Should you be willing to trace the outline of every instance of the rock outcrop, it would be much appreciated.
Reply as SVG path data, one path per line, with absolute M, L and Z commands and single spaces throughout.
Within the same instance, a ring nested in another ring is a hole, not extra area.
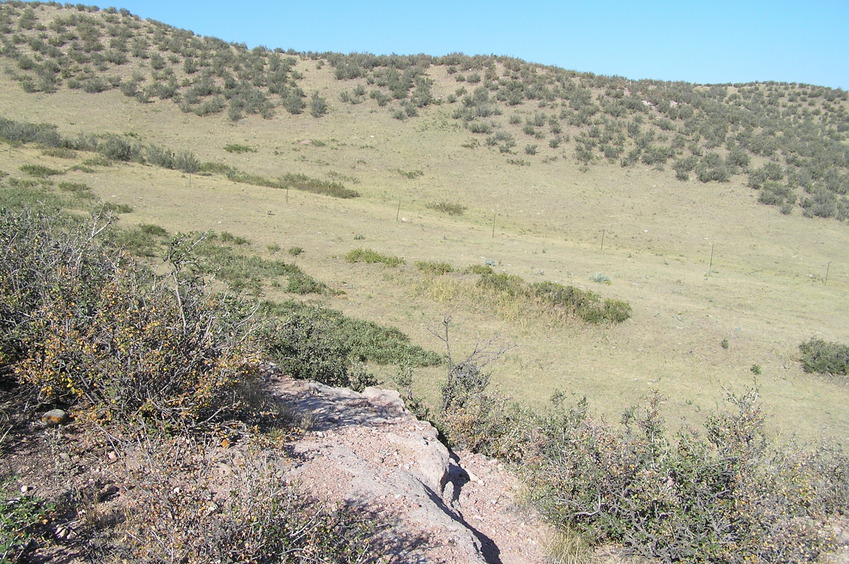
M 274 377 L 270 390 L 285 402 L 299 417 L 308 419 L 309 432 L 294 444 L 294 461 L 287 478 L 316 497 L 329 503 L 342 503 L 366 506 L 375 514 L 394 524 L 385 534 L 411 540 L 395 557 L 402 562 L 525 563 L 543 562 L 545 558 L 544 543 L 549 530 L 536 516 L 515 503 L 519 482 L 495 461 L 479 455 L 451 452 L 438 440 L 436 431 L 429 423 L 418 420 L 407 411 L 398 392 L 370 387 L 361 393 L 305 381 Z

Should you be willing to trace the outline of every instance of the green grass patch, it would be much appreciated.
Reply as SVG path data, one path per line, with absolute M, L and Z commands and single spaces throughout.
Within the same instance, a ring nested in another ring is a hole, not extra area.
M 194 245 L 194 251 L 200 259 L 200 266 L 205 273 L 212 275 L 228 283 L 234 290 L 245 291 L 256 294 L 261 292 L 264 285 L 282 286 L 280 278 L 285 278 L 285 288 L 287 292 L 301 295 L 310 294 L 325 294 L 331 291 L 325 284 L 314 279 L 302 271 L 298 266 L 278 260 L 270 260 L 257 256 L 234 251 L 233 247 L 228 244 L 224 237 L 211 232 L 204 235 L 196 234 L 182 235 L 175 238 L 173 244 L 184 246 Z
M 344 257 L 348 262 L 355 263 L 363 262 L 368 263 L 382 263 L 391 267 L 396 267 L 405 264 L 405 260 L 399 257 L 384 255 L 373 250 L 360 248 L 352 250 Z
M 36 183 L 34 186 L 22 186 L 9 182 L 4 186 L 0 185 L 0 208 L 20 209 L 24 208 L 37 209 L 48 209 L 55 210 L 65 208 L 73 207 L 72 200 L 52 190 L 43 187 Z
M 292 189 L 345 199 L 360 197 L 359 192 L 347 188 L 342 184 L 338 182 L 321 180 L 301 174 L 285 174 L 277 178 L 271 178 L 260 175 L 247 173 L 225 164 L 207 162 L 199 165 L 199 172 L 209 174 L 220 174 L 234 182 L 280 189 Z

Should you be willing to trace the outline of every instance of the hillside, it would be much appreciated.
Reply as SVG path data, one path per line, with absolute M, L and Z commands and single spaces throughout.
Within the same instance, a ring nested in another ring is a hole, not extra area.
M 412 411 L 437 423 L 445 440 L 525 466 L 528 483 L 544 489 L 553 480 L 574 481 L 546 449 L 565 428 L 585 441 L 608 441 L 611 468 L 648 460 L 659 465 L 630 477 L 657 497 L 693 482 L 674 464 L 691 462 L 706 483 L 736 475 L 741 498 L 766 506 L 775 501 L 758 484 L 786 484 L 817 497 L 789 508 L 800 513 L 783 540 L 820 551 L 805 527 L 827 530 L 814 510 L 845 516 L 846 466 L 839 447 L 849 446 L 849 388 L 841 371 L 805 372 L 800 345 L 807 342 L 847 343 L 849 279 L 849 92 L 810 85 L 775 83 L 700 85 L 603 77 L 496 56 L 386 56 L 252 49 L 139 18 L 125 10 L 54 3 L 2 2 L 0 6 L 0 213 L 3 260 L 17 269 L 0 273 L 0 448 L 15 455 L 16 468 L 27 468 L 34 449 L 69 454 L 55 464 L 71 474 L 82 460 L 100 468 L 114 448 L 124 464 L 146 452 L 164 487 L 173 455 L 237 457 L 225 444 L 237 436 L 248 453 L 272 453 L 282 465 L 300 446 L 325 452 L 333 446 L 316 419 L 266 405 L 256 391 L 226 387 L 257 370 L 259 355 L 270 355 L 286 374 L 360 389 L 375 382 L 398 389 Z M 75 268 L 108 255 L 84 284 L 48 256 L 92 214 Z M 58 431 L 29 422 L 30 412 L 73 401 L 80 402 L 80 421 Z M 326 521 L 276 493 L 262 509 L 271 520 L 282 502 L 320 529 Z M 96 425 L 128 425 L 70 447 L 89 417 Z M 166 380 L 140 393 L 124 375 L 149 370 Z M 818 453 L 790 459 L 767 449 L 767 438 Z M 24 337 L 34 327 L 50 342 L 29 357 Z M 373 534 L 343 512 L 336 533 Z M 214 402 L 244 393 L 250 416 Z M 49 230 L 21 209 L 43 210 L 60 228 Z M 139 350 L 109 354 L 126 330 Z M 96 535 L 112 517 L 98 514 L 82 521 Z M 184 366 L 160 341 L 195 354 Z M 11 375 L 41 387 L 18 395 Z M 724 418 L 723 397 L 740 409 L 740 419 Z M 575 512 L 590 521 L 595 492 Z M 641 550 L 652 543 L 629 537 L 615 541 Z M 188 310 L 213 346 L 195 338 Z M 568 520 L 542 501 L 543 511 L 559 525 Z M 78 486 L 101 502 L 100 483 Z M 740 422 L 739 432 L 720 437 L 728 420 Z M 589 522 L 586 538 L 611 539 Z M 654 545 L 643 554 L 685 556 Z M 339 426 L 360 440 L 373 430 Z M 454 517 L 439 491 L 431 502 Z M 767 535 L 753 525 L 753 551 Z M 318 534 L 303 550 L 327 548 Z M 75 370 L 95 384 L 71 384 Z M 180 385 L 177 396 L 150 397 Z M 606 422 L 623 420 L 622 436 Z M 699 448 L 674 451 L 676 440 Z M 220 423 L 217 412 L 243 419 Z M 824 483 L 817 471 L 836 467 Z M 88 293 L 78 303 L 74 283 Z M 114 293 L 98 286 L 116 279 Z M 91 246 L 95 230 L 105 246 Z M 569 463 L 587 463 L 575 451 Z
M 727 388 L 757 383 L 778 413 L 776 425 L 804 436 L 846 436 L 845 385 L 800 372 L 796 345 L 812 336 L 844 341 L 847 314 L 839 307 L 846 290 L 844 195 L 846 180 L 846 92 L 804 85 L 766 84 L 708 86 L 644 82 L 582 74 L 493 57 L 387 57 L 249 50 L 119 11 L 14 2 L 2 4 L 5 117 L 17 123 L 48 123 L 73 144 L 92 147 L 107 133 L 119 149 L 116 165 L 67 172 L 65 178 L 90 185 L 100 197 L 130 205 L 122 224 L 157 224 L 169 232 L 218 230 L 249 239 L 251 252 L 267 256 L 296 245 L 305 250 L 296 263 L 341 294 L 322 301 L 351 315 L 395 325 L 427 349 L 441 348 L 431 333 L 446 313 L 453 313 L 458 347 L 471 350 L 475 342 L 499 335 L 519 346 L 493 366 L 495 383 L 512 396 L 542 406 L 556 389 L 589 398 L 612 417 L 656 386 L 668 397 L 673 418 L 696 418 Z M 525 279 L 575 285 L 633 305 L 633 318 L 621 326 L 601 329 L 561 324 L 544 313 L 523 314 L 513 305 L 479 301 L 456 277 L 426 277 L 413 266 L 418 261 L 444 261 L 459 269 L 483 263 Z M 2 169 L 15 178 L 23 161 L 66 170 L 77 162 L 12 144 L 2 158 Z M 293 174 L 358 193 L 359 197 L 340 200 L 254 185 L 289 186 Z M 341 257 L 357 246 L 408 259 L 406 268 L 392 269 L 347 263 Z M 416 388 L 434 400 L 442 369 L 419 369 Z M 180 174 L 166 155 L 187 157 L 195 175 Z M 782 192 L 781 210 L 760 204 Z M 272 286 L 264 287 L 266 296 L 285 297 Z M 159 146 L 164 157 L 140 149 Z M 393 371 L 374 368 L 386 379 Z

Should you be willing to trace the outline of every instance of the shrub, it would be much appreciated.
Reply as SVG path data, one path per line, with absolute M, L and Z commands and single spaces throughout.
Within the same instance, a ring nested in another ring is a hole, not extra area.
M 519 276 L 511 275 L 504 273 L 483 273 L 476 283 L 476 287 L 491 291 L 501 295 L 513 298 L 519 297 L 528 294 L 525 283 Z
M 328 105 L 326 100 L 320 96 L 316 91 L 310 99 L 309 105 L 310 107 L 310 113 L 313 117 L 318 118 L 323 116 L 327 113 L 328 109 Z
M 224 146 L 224 150 L 231 153 L 237 153 L 258 152 L 255 148 L 248 146 L 240 144 L 229 144 Z
M 223 242 L 241 246 L 249 244 L 249 242 L 245 237 L 238 236 L 226 231 L 220 233 L 220 238 Z
M 174 161 L 173 168 L 189 174 L 197 173 L 200 169 L 200 162 L 193 153 L 186 151 L 182 151 L 176 154 Z
M 173 151 L 164 147 L 152 145 L 146 148 L 145 155 L 147 161 L 154 165 L 169 169 L 174 169 L 175 155 Z
M 91 188 L 87 185 L 83 183 L 67 182 L 61 182 L 58 186 L 59 189 L 64 191 L 71 192 L 77 194 L 89 192 L 91 191 Z
M 416 266 L 419 270 L 432 275 L 443 275 L 454 271 L 453 267 L 448 262 L 439 262 L 417 261 Z
M 60 147 L 47 147 L 42 150 L 42 155 L 49 156 L 58 158 L 69 159 L 75 159 L 77 156 L 77 152 L 72 149 L 68 148 Z
M 103 231 L 103 227 L 83 229 L 70 225 L 60 216 L 0 213 L 1 232 L 16 243 L 0 257 L 0 293 L 4 298 L 0 364 L 11 363 L 15 378 L 37 390 L 42 401 L 70 403 L 96 419 L 130 421 L 143 417 L 186 425 L 241 408 L 237 392 L 256 375 L 256 364 L 244 338 L 248 327 L 236 322 L 239 304 L 207 295 L 199 281 L 174 262 L 176 270 L 167 278 L 157 278 L 106 248 L 91 235 Z
M 124 249 L 136 256 L 143 257 L 154 257 L 160 255 L 161 251 L 161 247 L 155 235 L 146 231 L 142 227 L 116 230 L 110 237 L 110 242 L 119 248 Z
M 803 370 L 808 373 L 815 373 L 837 375 L 849 375 L 849 346 L 812 338 L 811 340 L 799 345 Z
M 382 364 L 401 364 L 409 366 L 431 366 L 441 363 L 441 357 L 433 352 L 411 344 L 408 337 L 397 329 L 383 326 L 371 322 L 350 318 L 337 311 L 291 301 L 280 304 L 264 303 L 264 311 L 283 320 L 296 316 L 306 319 L 315 320 L 328 335 L 331 343 L 340 343 L 351 359 L 361 362 L 367 361 Z
M 346 257 L 347 262 L 356 263 L 360 262 L 371 263 L 382 263 L 391 267 L 397 267 L 406 262 L 403 258 L 390 256 L 381 254 L 373 250 L 367 249 L 355 249 L 347 253 Z
M 611 284 L 611 280 L 610 277 L 602 273 L 596 273 L 590 277 L 591 280 L 598 283 Z
M 24 555 L 33 541 L 48 532 L 46 525 L 50 513 L 54 510 L 54 506 L 42 498 L 31 495 L 20 495 L 20 492 L 11 492 L 9 481 L 0 482 L 0 559 L 4 562 L 13 562 L 24 561 Z
M 725 162 L 717 153 L 708 153 L 701 159 L 695 167 L 695 171 L 698 179 L 702 182 L 709 182 L 713 181 L 722 182 L 726 182 L 730 179 L 730 174 Z
M 481 275 L 494 274 L 494 271 L 490 265 L 484 265 L 477 264 L 469 266 L 465 269 L 468 273 Z
M 314 380 L 332 386 L 350 386 L 350 358 L 351 348 L 334 332 L 320 310 L 299 309 L 290 313 L 287 318 L 274 323 L 267 330 L 263 339 L 265 352 L 270 360 L 278 365 L 285 373 L 297 378 Z
M 40 165 L 25 164 L 19 167 L 21 171 L 32 176 L 43 178 L 53 175 L 60 175 L 64 172 Z
M 141 148 L 138 144 L 118 136 L 110 136 L 97 144 L 97 151 L 109 159 L 120 161 L 125 161 L 138 160 L 141 153 Z
M 110 212 L 115 214 L 130 213 L 134 210 L 130 205 L 121 203 L 109 202 L 104 202 L 101 207 L 104 212 Z
M 704 437 L 692 431 L 682 432 L 676 442 L 670 439 L 659 411 L 660 397 L 652 396 L 643 406 L 625 412 L 621 430 L 590 417 L 585 399 L 572 409 L 557 408 L 543 421 L 536 462 L 527 468 L 533 498 L 544 513 L 558 525 L 575 528 L 596 542 L 619 542 L 641 556 L 666 562 L 734 562 L 748 559 L 757 562 L 807 562 L 835 547 L 827 533 L 814 524 L 834 509 L 833 495 L 847 486 L 846 457 L 826 451 L 803 453 L 773 448 L 764 427 L 765 418 L 754 390 L 741 396 L 728 396 L 730 409 L 707 418 Z M 821 495 L 814 492 L 824 470 L 839 488 L 825 487 Z M 837 504 L 846 511 L 846 498 Z
M 18 377 L 37 387 L 45 400 L 76 403 L 91 409 L 94 416 L 104 419 L 133 419 L 140 416 L 175 422 L 196 422 L 241 407 L 234 400 L 234 393 L 257 373 L 256 362 L 229 333 L 222 319 L 226 314 L 219 302 L 201 296 L 190 281 L 178 280 L 176 293 L 162 287 L 146 288 L 132 277 L 117 274 L 101 290 L 92 316 L 81 320 L 72 302 L 60 299 L 34 323 L 35 340 L 30 341 L 31 355 L 14 368 Z
M 608 299 L 603 300 L 595 293 L 578 289 L 572 286 L 565 286 L 550 282 L 539 282 L 531 285 L 530 290 L 532 295 L 550 305 L 561 308 L 569 315 L 574 315 L 589 323 L 603 323 L 607 322 L 620 323 L 630 318 L 631 308 L 627 302 Z
M 463 215 L 467 208 L 467 207 L 460 204 L 444 201 L 432 203 L 425 204 L 427 208 L 442 212 L 454 216 L 458 216 Z
M 142 224 L 138 227 L 143 233 L 154 236 L 161 237 L 167 236 L 168 232 L 160 226 L 153 224 Z
M 796 197 L 791 186 L 784 185 L 771 181 L 765 181 L 758 196 L 758 200 L 760 203 L 782 207 L 787 205 L 791 206 L 796 202 Z
M 302 174 L 293 174 L 289 173 L 284 175 L 280 178 L 281 187 L 291 187 L 298 190 L 306 191 L 318 194 L 322 194 L 345 199 L 359 197 L 360 194 L 355 190 L 347 188 L 342 183 L 321 180 L 309 177 Z
M 329 291 L 326 285 L 310 277 L 297 266 L 278 260 L 267 260 L 258 256 L 235 253 L 231 246 L 219 244 L 215 233 L 195 234 L 180 235 L 172 241 L 171 245 L 183 246 L 188 245 L 192 247 L 197 256 L 197 267 L 206 273 L 225 281 L 235 290 L 245 290 L 259 294 L 264 283 L 276 283 L 276 277 L 287 277 L 286 291 L 299 294 L 322 294 Z M 225 232 L 220 235 L 221 242 L 242 245 L 247 243 L 246 239 Z
M 420 170 L 406 171 L 397 168 L 397 172 L 402 176 L 409 179 L 416 179 L 424 175 L 424 172 Z

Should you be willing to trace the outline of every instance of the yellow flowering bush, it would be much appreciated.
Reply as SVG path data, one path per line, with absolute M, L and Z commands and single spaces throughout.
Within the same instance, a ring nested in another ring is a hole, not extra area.
M 26 212 L 18 214 L 0 213 L 0 232 L 9 239 L 0 254 L 0 294 L 4 324 L 0 329 L 0 344 L 17 380 L 34 386 L 43 401 L 73 404 L 99 419 L 130 420 L 139 416 L 189 424 L 221 414 L 232 414 L 246 407 L 240 398 L 257 374 L 259 362 L 249 340 L 250 333 L 236 302 L 207 294 L 200 278 L 177 266 L 169 276 L 157 277 L 94 241 L 97 230 L 84 231 L 70 224 L 60 228 L 58 217 L 36 216 Z
M 93 409 L 96 416 L 111 419 L 129 418 L 139 414 L 170 420 L 195 421 L 221 412 L 238 410 L 239 389 L 256 376 L 258 361 L 243 343 L 236 342 L 219 326 L 222 312 L 212 297 L 197 295 L 191 304 L 176 299 L 176 293 L 163 286 L 143 287 L 129 272 L 117 271 L 114 278 L 103 287 L 92 316 L 76 316 L 73 305 L 60 298 L 47 311 L 39 310 L 32 330 L 33 342 L 28 356 L 13 367 L 18 378 L 37 387 L 44 400 L 80 403 Z

